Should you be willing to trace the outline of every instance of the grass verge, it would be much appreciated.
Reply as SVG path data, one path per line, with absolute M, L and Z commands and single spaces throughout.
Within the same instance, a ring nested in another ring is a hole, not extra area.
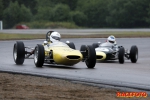
M 92 33 L 89 35 L 82 35 L 82 32 L 81 35 L 68 35 L 64 34 L 63 33 L 62 38 L 105 38 L 109 36 L 109 35 L 113 35 L 117 38 L 127 38 L 142 37 L 150 37 L 150 32 L 104 32 L 100 33 Z M 23 40 L 38 39 L 45 39 L 45 34 L 14 34 L 4 33 L 0 33 L 0 40 Z

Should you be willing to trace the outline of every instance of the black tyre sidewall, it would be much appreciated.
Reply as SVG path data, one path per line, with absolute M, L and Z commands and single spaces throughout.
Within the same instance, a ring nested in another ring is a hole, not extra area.
M 87 52 L 86 54 L 87 49 L 86 45 L 81 45 L 80 51 L 82 52 L 86 52 L 84 53 L 82 53 L 84 60 L 85 58 L 87 54 Z
M 87 48 L 86 45 L 81 45 L 80 51 L 86 51 Z
M 94 43 L 91 45 L 95 48 L 96 48 L 100 45 L 98 43 Z
M 38 67 L 42 67 L 45 59 L 45 51 L 43 45 L 39 44 L 35 47 L 35 53 L 38 49 L 38 54 L 37 63 L 36 63 L 34 59 L 34 62 L 37 68 Z
M 24 63 L 25 55 L 25 50 L 24 43 L 21 41 L 16 41 L 15 45 L 14 43 L 13 53 L 13 57 L 16 64 L 21 65 Z M 14 52 L 15 48 L 17 51 L 17 56 L 15 60 L 14 56 Z
M 88 45 L 87 48 L 87 53 L 88 51 L 87 55 L 88 53 L 87 57 L 88 57 L 85 61 L 86 64 L 88 68 L 94 68 L 96 63 L 96 55 L 95 48 L 92 47 L 94 46 Z
M 132 63 L 136 63 L 138 59 L 138 50 L 137 46 L 133 45 L 130 50 L 130 59 Z M 136 57 L 137 54 L 137 59 Z
M 124 47 L 120 47 L 118 57 L 120 65 L 121 64 L 125 63 L 124 62 L 124 56 L 125 52 Z

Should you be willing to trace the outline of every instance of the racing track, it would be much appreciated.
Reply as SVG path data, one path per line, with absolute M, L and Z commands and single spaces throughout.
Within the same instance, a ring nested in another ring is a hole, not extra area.
M 150 94 L 150 47 L 149 42 L 150 44 L 150 38 L 118 38 L 117 41 L 118 45 L 123 45 L 125 48 L 130 49 L 131 45 L 137 45 L 139 50 L 139 58 L 137 63 L 131 63 L 130 61 L 126 60 L 124 64 L 119 64 L 118 61 L 113 61 L 102 63 L 97 63 L 94 69 L 88 69 L 85 64 L 84 62 L 81 62 L 76 65 L 72 66 L 52 66 L 44 65 L 43 68 L 36 68 L 34 64 L 33 59 L 26 59 L 23 65 L 22 66 L 16 65 L 15 64 L 13 60 L 13 52 L 12 54 L 13 49 L 13 45 L 16 41 L 0 41 L 0 71 L 5 72 L 19 73 L 24 74 L 28 74 L 40 76 L 52 77 L 57 78 L 66 79 L 70 80 L 74 82 L 79 82 L 87 84 L 90 84 L 98 86 L 105 86 L 115 88 L 120 88 L 120 87 L 128 90 L 131 89 L 136 89 L 136 91 L 140 90 L 149 92 Z M 71 41 L 75 43 L 77 49 L 80 49 L 81 44 L 85 44 L 87 45 L 100 41 L 104 43 L 105 39 L 97 39 L 99 38 L 93 39 L 88 38 L 86 39 L 62 39 L 62 41 L 66 41 L 67 40 Z M 43 40 L 25 40 L 23 41 L 26 47 L 27 46 L 35 47 L 36 44 L 40 44 L 43 43 Z

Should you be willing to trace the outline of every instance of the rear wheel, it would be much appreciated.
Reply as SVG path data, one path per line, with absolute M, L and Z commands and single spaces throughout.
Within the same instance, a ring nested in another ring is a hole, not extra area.
M 43 45 L 38 44 L 35 48 L 34 55 L 34 62 L 37 68 L 38 67 L 42 67 L 45 59 L 45 53 Z
M 94 43 L 91 45 L 95 48 L 99 47 L 99 44 L 98 43 Z
M 136 63 L 138 59 L 138 50 L 137 46 L 133 45 L 130 50 L 130 59 L 132 63 Z
M 68 42 L 70 43 L 66 43 L 70 48 L 75 49 L 76 49 L 75 46 L 73 42 Z
M 124 63 L 124 56 L 125 52 L 124 47 L 122 47 L 119 49 L 118 60 L 119 58 L 119 63 L 122 64 Z
M 80 50 L 83 56 L 83 59 L 85 59 L 87 54 L 87 49 L 86 45 L 81 45 L 81 46 Z
M 80 49 L 81 52 L 84 52 L 82 53 L 83 55 L 84 60 L 85 58 L 85 62 L 88 68 L 94 68 L 96 63 L 96 53 L 94 48 L 92 47 L 94 46 L 88 45 L 89 46 L 82 45 Z
M 14 44 L 13 51 L 13 57 L 16 64 L 21 65 L 24 63 L 25 55 L 25 50 L 24 43 L 22 41 L 18 41 Z

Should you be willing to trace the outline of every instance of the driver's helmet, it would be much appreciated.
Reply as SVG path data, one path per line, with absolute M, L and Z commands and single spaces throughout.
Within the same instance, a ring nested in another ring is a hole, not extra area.
M 50 41 L 52 42 L 56 42 L 60 41 L 61 37 L 61 35 L 57 32 L 52 32 L 50 36 Z
M 116 40 L 114 36 L 112 35 L 111 35 L 107 38 L 107 42 L 111 43 L 116 44 Z

